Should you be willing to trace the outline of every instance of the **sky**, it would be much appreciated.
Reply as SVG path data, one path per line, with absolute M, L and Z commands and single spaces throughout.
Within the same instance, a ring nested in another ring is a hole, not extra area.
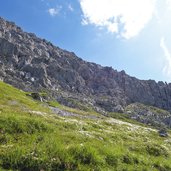
M 0 16 L 9 21 L 13 21 L 25 31 L 34 33 L 39 37 L 44 38 L 61 48 L 74 52 L 79 57 L 90 62 L 94 62 L 103 66 L 109 66 L 119 71 L 124 70 L 128 74 L 143 80 L 147 80 L 150 79 L 158 81 L 171 82 L 171 0 L 90 0 L 0 0 Z

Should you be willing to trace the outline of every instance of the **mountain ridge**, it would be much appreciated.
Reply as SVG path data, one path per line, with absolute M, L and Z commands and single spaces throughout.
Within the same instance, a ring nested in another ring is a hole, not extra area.
M 122 113 L 127 105 L 137 102 L 161 108 L 166 110 L 171 111 L 171 83 L 155 82 L 154 80 L 140 80 L 134 77 L 129 76 L 123 71 L 118 72 L 111 67 L 103 67 L 97 64 L 85 61 L 75 55 L 74 53 L 63 50 L 44 39 L 39 39 L 34 33 L 26 33 L 19 27 L 15 25 L 15 23 L 6 21 L 2 18 L 0 18 L 0 79 L 16 87 L 26 91 L 47 91 L 52 97 L 60 102 L 70 106 L 76 105 L 80 102 L 86 105 L 94 108 L 112 112 L 118 111 Z

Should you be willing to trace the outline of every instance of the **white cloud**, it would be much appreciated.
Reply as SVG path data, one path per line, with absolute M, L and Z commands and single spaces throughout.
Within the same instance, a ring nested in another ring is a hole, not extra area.
M 51 16 L 54 16 L 58 14 L 58 10 L 54 8 L 50 8 L 49 10 L 48 8 L 48 11 Z
M 166 45 L 164 37 L 162 37 L 160 42 L 160 46 L 163 50 L 164 52 L 164 56 L 165 64 L 163 68 L 163 72 L 166 76 L 170 78 L 171 76 L 171 52 L 170 54 L 169 50 Z
M 171 11 L 171 0 L 166 0 L 166 5 L 167 3 L 168 9 L 170 9 Z
M 74 9 L 70 3 L 68 6 L 68 8 L 72 13 L 74 10 Z
M 83 18 L 81 22 L 82 25 L 88 25 L 88 24 L 87 20 Z
M 54 17 L 54 16 L 58 15 L 62 7 L 60 5 L 59 7 L 53 8 L 49 8 L 48 11 L 49 14 Z
M 146 26 L 151 19 L 154 13 L 156 0 L 80 0 L 80 3 L 83 14 L 83 24 L 93 24 L 99 27 L 105 27 L 107 28 L 109 32 L 116 33 L 123 37 L 127 39 L 131 38 L 139 34 L 142 29 Z

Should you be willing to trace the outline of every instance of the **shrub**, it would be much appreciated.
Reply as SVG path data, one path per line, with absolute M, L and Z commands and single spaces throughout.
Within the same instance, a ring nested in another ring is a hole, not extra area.
M 111 154 L 107 154 L 105 159 L 107 164 L 112 166 L 117 167 L 118 163 L 118 156 Z
M 169 155 L 166 148 L 163 147 L 159 145 L 155 144 L 150 144 L 152 145 L 147 145 L 146 150 L 148 153 L 149 154 L 153 156 L 166 156 L 167 157 Z
M 97 165 L 101 163 L 102 163 L 102 161 L 97 152 L 94 148 L 87 146 L 89 147 L 85 146 L 75 146 L 77 147 L 72 147 L 70 148 L 70 152 L 73 156 L 75 160 L 82 164 L 87 165 Z

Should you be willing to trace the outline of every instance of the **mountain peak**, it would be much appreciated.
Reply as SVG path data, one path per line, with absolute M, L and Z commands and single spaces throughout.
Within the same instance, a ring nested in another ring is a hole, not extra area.
M 137 102 L 154 106 L 171 111 L 171 85 L 162 83 L 162 82 L 157 83 L 151 80 L 140 80 L 134 77 L 129 76 L 123 71 L 118 72 L 111 67 L 103 67 L 94 63 L 87 62 L 77 57 L 73 52 L 69 52 L 56 47 L 51 43 L 44 39 L 37 38 L 35 34 L 23 32 L 21 28 L 17 26 L 12 22 L 8 22 L 1 18 L 0 19 L 0 79 L 17 87 L 23 90 L 30 91 L 40 91 L 45 90 L 49 92 L 51 96 L 61 102 L 71 106 L 75 104 L 83 103 L 94 108 L 98 108 L 109 111 L 122 111 L 128 105 L 132 103 Z M 68 97 L 73 100 L 67 101 Z

